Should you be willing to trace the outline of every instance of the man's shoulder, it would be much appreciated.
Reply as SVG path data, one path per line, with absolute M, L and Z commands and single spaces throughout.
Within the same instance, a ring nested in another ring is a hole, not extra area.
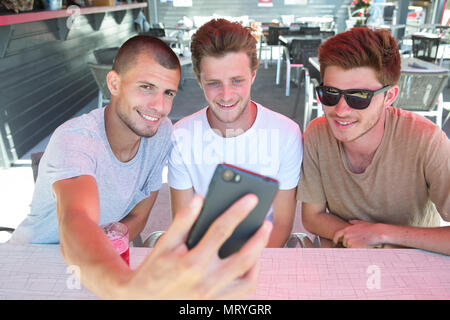
M 320 117 L 316 118 L 311 121 L 304 132 L 304 136 L 305 140 L 308 137 L 313 137 L 324 134 L 328 134 L 328 124 L 326 119 L 324 115 Z
M 437 125 L 430 120 L 419 114 L 406 110 L 399 108 L 389 107 L 387 110 L 387 114 L 390 118 L 390 122 L 392 126 L 393 131 L 395 131 L 395 136 L 400 138 L 404 134 L 408 135 L 408 139 L 412 139 L 429 140 L 432 136 L 440 134 L 441 130 Z
M 204 114 L 205 114 L 207 107 L 205 107 L 200 110 L 177 121 L 174 125 L 174 130 L 183 129 L 191 129 L 196 121 L 203 121 Z
M 299 130 L 299 125 L 294 121 L 288 117 L 280 113 L 263 106 L 259 104 L 255 104 L 258 106 L 258 112 L 260 112 L 262 117 L 265 121 L 264 125 L 269 125 L 273 128 L 278 128 L 284 130 Z
M 90 136 L 98 136 L 101 126 L 99 125 L 102 120 L 104 109 L 94 109 L 88 113 L 78 116 L 68 120 L 55 129 L 54 134 L 55 136 L 69 134 L 73 135 Z

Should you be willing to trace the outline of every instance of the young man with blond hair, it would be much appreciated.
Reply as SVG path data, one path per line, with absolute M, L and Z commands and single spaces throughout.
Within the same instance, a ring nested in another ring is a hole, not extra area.
M 176 123 L 174 127 L 175 144 L 169 159 L 169 181 L 172 209 L 175 213 L 189 202 L 196 193 L 206 196 L 209 184 L 217 164 L 224 162 L 274 178 L 280 182 L 279 189 L 267 218 L 273 221 L 273 228 L 268 247 L 283 247 L 290 235 L 292 229 L 296 207 L 295 190 L 299 179 L 302 156 L 302 146 L 300 129 L 296 123 L 281 114 L 274 112 L 251 100 L 251 88 L 256 76 L 259 61 L 257 57 L 256 40 L 253 36 L 251 28 L 223 19 L 214 19 L 203 25 L 192 37 L 191 47 L 193 66 L 198 82 L 204 93 L 208 106 Z

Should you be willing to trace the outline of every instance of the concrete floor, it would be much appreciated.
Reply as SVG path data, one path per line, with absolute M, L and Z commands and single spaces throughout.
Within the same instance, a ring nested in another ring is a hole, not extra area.
M 30 156 L 32 152 L 44 151 L 50 137 L 47 137 L 20 159 L 15 166 L 7 170 L 0 170 L 0 201 L 1 205 L 0 226 L 6 226 L 14 228 L 23 220 L 29 211 L 34 185 L 32 176 Z M 280 85 L 275 85 L 276 64 L 275 60 L 266 70 L 261 63 L 252 90 L 252 99 L 273 110 L 292 118 L 294 113 L 296 97 L 298 89 L 295 85 L 291 85 L 291 93 L 289 97 L 285 97 L 285 69 L 282 70 Z M 174 122 L 203 108 L 206 104 L 203 94 L 196 81 L 191 70 L 186 70 L 185 79 L 183 87 L 178 93 L 169 117 Z M 170 223 L 170 204 L 167 183 L 164 183 L 144 231 L 141 235 L 145 239 L 152 231 L 166 230 Z M 305 232 L 301 222 L 300 207 L 297 211 L 293 232 Z M 96 107 L 97 103 L 96 98 L 76 115 L 88 112 Z M 294 120 L 301 125 L 303 120 L 302 108 L 300 108 Z M 450 101 L 450 88 L 444 88 L 444 101 Z M 443 128 L 450 138 L 450 120 Z M 6 241 L 8 235 L 0 233 L 0 242 Z M 167 174 L 165 170 L 163 182 L 167 181 Z M 444 111 L 444 119 L 446 116 L 448 111 Z M 298 100 L 303 101 L 303 96 Z

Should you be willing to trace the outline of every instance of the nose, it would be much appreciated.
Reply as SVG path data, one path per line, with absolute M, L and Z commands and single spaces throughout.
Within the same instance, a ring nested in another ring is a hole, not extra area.
M 336 115 L 341 116 L 341 117 L 350 112 L 351 112 L 352 108 L 349 107 L 345 99 L 343 94 L 342 94 L 337 104 L 334 108 L 334 113 L 335 111 Z
M 147 106 L 160 114 L 164 114 L 165 104 L 164 93 L 162 92 L 160 93 L 155 94 L 151 97 L 153 98 L 149 100 Z
M 234 91 L 232 86 L 227 84 L 224 84 L 222 88 L 222 97 L 223 101 L 227 102 L 228 101 L 232 100 L 234 95 Z

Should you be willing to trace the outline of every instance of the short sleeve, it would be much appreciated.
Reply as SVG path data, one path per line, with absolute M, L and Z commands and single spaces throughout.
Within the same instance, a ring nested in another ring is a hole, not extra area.
M 303 136 L 303 145 L 304 149 L 302 166 L 301 171 L 301 177 L 297 191 L 297 200 L 309 203 L 326 204 L 326 196 L 322 184 L 319 166 L 318 147 L 318 140 L 317 134 L 318 130 L 314 130 L 314 126 L 310 125 Z
M 177 138 L 177 133 L 175 129 L 173 136 L 172 134 L 173 147 L 170 153 L 168 161 L 168 183 L 170 187 L 175 189 L 182 190 L 191 188 L 193 185 L 188 169 L 180 151 L 180 146 L 183 150 L 182 145 L 183 147 L 182 141 L 180 141 L 180 137 Z M 184 150 L 187 152 L 184 154 L 190 154 L 190 150 Z
M 303 150 L 302 139 L 300 129 L 297 124 L 294 130 L 290 131 L 289 138 L 285 144 L 281 141 L 284 144 L 280 156 L 281 159 L 279 172 L 277 176 L 280 183 L 279 188 L 281 190 L 288 190 L 297 187 L 300 177 L 300 171 L 303 155 Z M 280 140 L 284 138 L 281 136 Z
M 97 162 L 95 158 L 96 151 L 103 147 L 98 140 L 77 130 L 69 131 L 57 130 L 52 137 L 41 161 L 42 165 L 39 169 L 45 171 L 49 179 L 50 185 L 57 181 L 71 178 L 83 175 L 90 175 L 95 177 Z
M 450 222 L 450 141 L 445 134 L 446 133 L 436 127 L 436 132 L 428 142 L 428 147 L 427 158 L 425 164 L 425 176 L 429 189 L 430 199 L 435 204 L 436 208 L 443 219 Z

